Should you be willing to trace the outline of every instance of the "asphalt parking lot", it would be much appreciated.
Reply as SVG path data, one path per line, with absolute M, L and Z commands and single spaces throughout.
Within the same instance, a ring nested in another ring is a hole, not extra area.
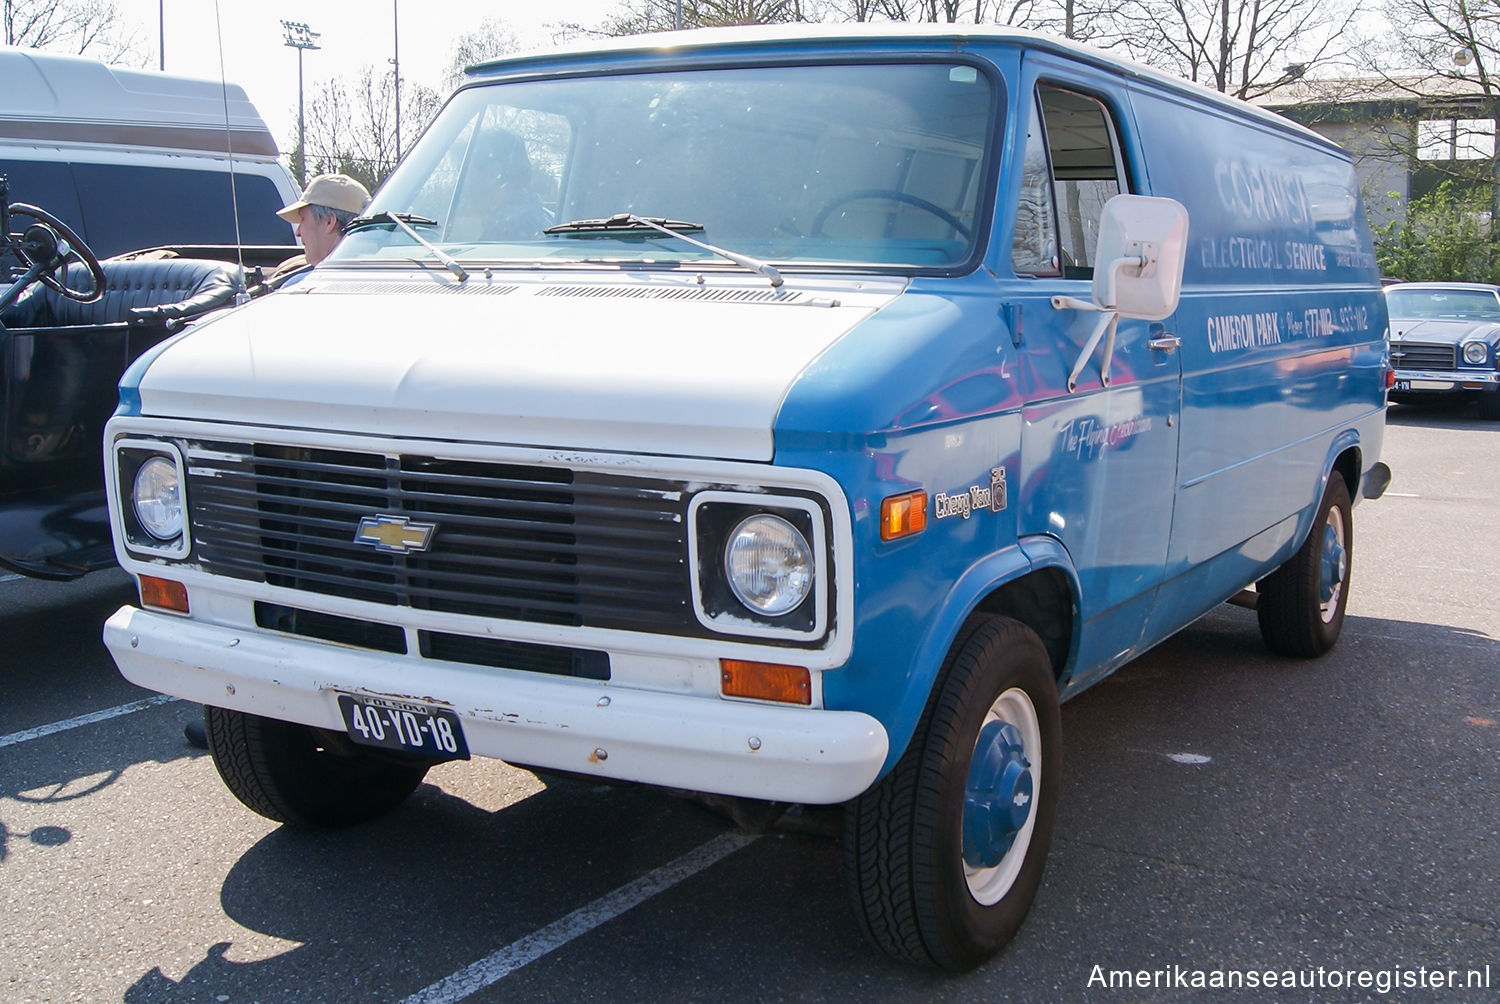
M 815 813 L 763 835 L 738 831 L 698 805 L 654 791 L 541 779 L 498 763 L 443 764 L 396 814 L 350 831 L 314 834 L 279 827 L 243 809 L 221 784 L 207 755 L 182 741 L 191 706 L 157 699 L 120 679 L 98 638 L 103 618 L 134 595 L 123 573 L 100 573 L 78 583 L 0 582 L 0 1001 L 687 1001 L 1498 1000 L 1500 988 L 1500 427 L 1477 421 L 1472 410 L 1393 408 L 1384 455 L 1396 475 L 1387 497 L 1355 508 L 1354 586 L 1342 641 L 1329 657 L 1304 664 L 1270 656 L 1249 611 L 1226 606 L 1063 707 L 1065 781 L 1056 840 L 1037 904 L 1016 942 L 985 967 L 960 977 L 913 970 L 885 960 L 862 942 L 844 901 L 839 846 Z M 1249 972 L 1289 974 L 1315 985 L 1236 992 L 1191 986 L 1195 976 Z M 1122 972 L 1157 974 L 1130 990 L 1117 985 Z

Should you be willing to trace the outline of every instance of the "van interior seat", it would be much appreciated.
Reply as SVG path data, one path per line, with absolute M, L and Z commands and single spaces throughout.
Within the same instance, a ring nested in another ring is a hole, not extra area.
M 107 260 L 101 263 L 106 282 L 104 296 L 87 304 L 63 296 L 39 282 L 28 288 L 0 318 L 5 328 L 41 328 L 126 322 L 159 324 L 170 319 L 193 316 L 231 303 L 237 286 L 236 267 L 228 263 L 198 259 L 168 258 L 151 260 Z M 69 270 L 67 282 L 70 288 L 85 289 L 89 281 L 86 269 L 76 264 Z

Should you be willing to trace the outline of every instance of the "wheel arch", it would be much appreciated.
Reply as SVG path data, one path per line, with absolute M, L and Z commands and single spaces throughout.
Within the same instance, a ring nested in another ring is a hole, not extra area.
M 891 769 L 909 744 L 926 705 L 940 683 L 939 675 L 950 651 L 969 636 L 976 616 L 1007 615 L 1038 634 L 1051 662 L 1054 677 L 1060 692 L 1077 648 L 1079 582 L 1069 554 L 1055 538 L 1040 536 L 1023 540 L 976 563 L 954 583 L 915 652 L 907 691 L 896 721 L 887 724 L 892 746 L 882 773 Z

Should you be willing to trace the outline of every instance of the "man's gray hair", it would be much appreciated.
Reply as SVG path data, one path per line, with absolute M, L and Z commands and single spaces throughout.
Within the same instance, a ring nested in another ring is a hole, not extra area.
M 357 213 L 340 210 L 318 204 L 309 204 L 307 207 L 311 212 L 315 220 L 321 221 L 330 217 L 334 218 L 340 230 L 344 229 L 353 220 L 358 217 Z

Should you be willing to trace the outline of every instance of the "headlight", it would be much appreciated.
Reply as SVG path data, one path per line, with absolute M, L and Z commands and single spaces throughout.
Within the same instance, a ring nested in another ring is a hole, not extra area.
M 141 527 L 158 540 L 169 541 L 181 536 L 183 527 L 183 516 L 180 485 L 177 466 L 169 457 L 155 456 L 142 463 L 133 480 L 132 501 L 135 514 Z
M 749 609 L 767 616 L 777 616 L 796 609 L 808 595 L 814 579 L 814 564 L 811 550 L 803 534 L 784 518 L 767 514 L 757 514 L 743 520 L 730 535 L 725 550 L 725 573 L 734 596 Z
M 1488 355 L 1488 349 L 1486 344 L 1482 342 L 1468 342 L 1463 346 L 1462 353 L 1464 361 L 1472 365 L 1484 364 Z

